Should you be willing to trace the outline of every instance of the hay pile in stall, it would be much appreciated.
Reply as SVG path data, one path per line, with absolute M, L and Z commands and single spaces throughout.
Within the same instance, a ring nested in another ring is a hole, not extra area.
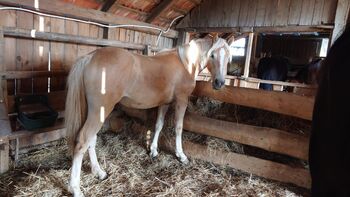
M 97 152 L 100 163 L 109 175 L 106 180 L 100 181 L 91 174 L 88 156 L 84 158 L 81 180 L 81 189 L 88 196 L 289 196 L 309 196 L 309 191 L 301 188 L 268 180 L 224 166 L 220 166 L 198 160 L 191 160 L 190 164 L 185 166 L 178 162 L 173 153 L 168 153 L 161 149 L 157 159 L 151 161 L 146 147 L 147 135 L 143 128 L 151 128 L 154 123 L 148 123 L 142 126 L 137 120 L 124 117 L 125 122 L 118 132 L 112 132 L 105 130 L 100 131 L 97 146 Z M 70 172 L 71 159 L 67 154 L 67 148 L 65 140 L 61 140 L 54 145 L 21 156 L 19 162 L 14 169 L 0 177 L 0 196 L 66 196 L 71 194 L 66 190 Z M 253 112 L 248 108 L 244 108 L 212 101 L 204 98 L 190 104 L 189 110 L 200 114 L 225 120 L 262 126 L 273 126 L 280 129 L 289 127 L 285 130 L 297 130 L 308 132 L 310 125 L 306 122 L 285 118 L 278 119 L 278 115 L 266 114 L 271 112 Z M 184 132 L 184 140 L 188 140 L 203 144 L 207 144 L 210 149 L 239 152 L 240 153 L 252 152 L 249 147 L 215 138 Z M 175 135 L 172 122 L 173 114 L 169 113 L 167 122 L 162 132 L 163 138 L 169 139 Z M 271 116 L 276 116 L 276 122 Z M 270 121 L 263 121 L 264 117 Z M 285 162 L 290 162 L 287 158 Z

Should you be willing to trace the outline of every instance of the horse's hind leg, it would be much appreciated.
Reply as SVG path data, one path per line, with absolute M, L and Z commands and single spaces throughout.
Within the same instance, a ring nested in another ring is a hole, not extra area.
M 175 121 L 176 141 L 176 155 L 183 164 L 188 164 L 189 162 L 187 156 L 183 153 L 182 142 L 183 122 L 184 115 L 187 107 L 188 102 L 188 98 L 187 97 L 185 98 L 181 98 L 177 99 L 175 109 Z
M 157 122 L 156 120 L 155 132 L 154 136 L 150 149 L 151 152 L 150 153 L 151 158 L 155 158 L 158 154 L 157 147 L 158 149 L 158 142 L 160 131 L 162 130 L 164 123 L 165 115 L 168 110 L 169 105 L 163 105 L 158 107 Z
M 96 155 L 94 145 L 95 147 L 96 135 L 102 126 L 103 122 L 101 119 L 99 110 L 91 110 L 84 125 L 80 131 L 77 139 L 77 143 L 74 148 L 73 165 L 72 165 L 70 181 L 69 186 L 69 191 L 73 193 L 74 196 L 83 196 L 83 195 L 80 189 L 80 178 L 82 161 L 84 153 L 90 148 L 89 153 L 90 153 L 91 165 L 94 173 L 95 170 L 102 179 L 106 177 L 105 173 L 99 166 Z M 104 118 L 110 113 L 112 109 L 107 108 L 104 114 Z
M 105 179 L 107 177 L 107 173 L 100 167 L 97 157 L 95 149 L 97 137 L 95 134 L 91 140 L 90 146 L 88 150 L 89 152 L 90 161 L 91 169 L 92 173 L 96 176 L 101 180 Z

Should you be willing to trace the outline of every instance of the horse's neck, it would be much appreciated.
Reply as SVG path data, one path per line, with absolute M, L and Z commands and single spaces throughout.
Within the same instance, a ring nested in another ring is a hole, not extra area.
M 209 51 L 210 47 L 210 43 L 204 41 L 204 40 L 199 42 L 197 40 L 195 43 L 183 45 L 178 47 L 178 53 L 181 60 L 184 66 L 191 76 L 195 79 L 201 71 L 205 69 L 208 60 L 207 55 L 208 50 Z

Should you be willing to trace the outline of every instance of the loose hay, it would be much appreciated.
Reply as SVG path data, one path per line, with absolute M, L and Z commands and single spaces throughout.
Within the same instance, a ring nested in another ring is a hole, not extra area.
M 304 189 L 268 180 L 227 167 L 215 165 L 211 163 L 192 159 L 189 165 L 183 166 L 174 155 L 161 150 L 157 160 L 150 160 L 146 146 L 147 132 L 141 132 L 143 126 L 133 120 L 128 120 L 119 133 L 104 131 L 100 132 L 96 148 L 101 166 L 107 171 L 109 177 L 101 182 L 91 174 L 88 156 L 84 157 L 81 180 L 81 190 L 88 196 L 245 196 L 309 196 L 309 191 Z M 62 139 L 57 145 L 23 155 L 16 168 L 0 177 L 0 196 L 66 196 L 71 194 L 66 190 L 70 173 L 71 160 L 67 154 L 66 142 Z M 252 110 L 232 105 L 228 105 L 206 99 L 200 99 L 195 103 L 190 105 L 188 109 L 202 115 L 224 120 L 260 126 L 268 126 L 281 129 L 285 128 L 298 127 L 307 133 L 309 125 L 288 118 L 280 119 L 276 116 L 272 118 L 270 112 L 252 112 Z M 202 144 L 206 144 L 211 149 L 241 153 L 253 153 L 265 154 L 238 143 L 229 142 L 215 138 L 184 132 L 183 139 Z M 169 115 L 162 131 L 163 138 L 169 139 L 175 135 L 172 122 L 173 114 Z
M 98 154 L 101 165 L 105 168 L 109 176 L 106 180 L 100 181 L 91 175 L 88 157 L 84 159 L 81 181 L 81 187 L 83 192 L 90 196 L 300 196 L 307 195 L 308 191 L 298 188 L 284 185 L 246 174 L 224 166 L 218 166 L 205 162 L 197 160 L 192 160 L 190 164 L 186 166 L 181 165 L 173 155 L 161 151 L 159 157 L 154 162 L 150 159 L 141 139 L 136 139 L 128 135 L 126 131 L 118 134 L 105 131 L 99 135 L 97 147 Z M 61 143 L 55 146 L 31 153 L 21 159 L 17 168 L 1 177 L 0 184 L 1 196 L 62 196 L 69 195 L 66 189 L 69 177 L 70 158 L 65 154 L 67 150 L 64 140 Z M 226 149 L 229 147 L 220 147 Z

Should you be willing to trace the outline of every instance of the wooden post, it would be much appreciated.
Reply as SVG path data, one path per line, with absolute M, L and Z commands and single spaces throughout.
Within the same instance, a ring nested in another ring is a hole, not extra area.
M 178 32 L 180 33 L 179 34 L 176 42 L 176 46 L 177 46 L 189 43 L 189 38 L 190 40 L 189 33 L 182 30 Z
M 336 11 L 335 21 L 334 30 L 333 29 L 331 44 L 333 44 L 336 40 L 342 33 L 345 30 L 347 22 L 349 17 L 350 5 L 350 1 L 348 0 L 338 0 L 338 3 Z
M 152 53 L 150 45 L 146 45 L 143 51 L 143 55 L 150 56 L 152 55 Z
M 250 65 L 252 52 L 254 36 L 254 33 L 249 33 L 248 40 L 246 56 L 245 64 L 244 69 L 243 78 L 247 78 L 249 77 Z M 247 87 L 247 83 L 245 81 L 241 81 L 240 86 L 241 87 Z
M 7 86 L 6 81 L 1 78 L 0 81 L 0 174 L 5 172 L 8 171 L 9 167 L 9 140 L 5 137 L 1 137 L 3 136 L 7 136 L 11 131 L 11 130 L 8 117 L 7 108 Z M 4 59 L 4 38 L 3 29 L 1 25 L 0 28 L 0 72 L 5 70 Z
M 249 33 L 247 48 L 246 60 L 245 62 L 244 73 L 243 77 L 246 78 L 250 77 L 249 76 L 250 63 L 251 59 L 253 42 L 254 37 L 254 33 Z

